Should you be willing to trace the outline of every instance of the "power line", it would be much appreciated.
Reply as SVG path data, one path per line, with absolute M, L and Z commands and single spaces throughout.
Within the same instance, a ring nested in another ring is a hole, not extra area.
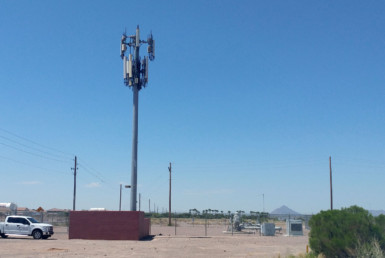
M 54 169 L 51 169 L 47 168 L 34 165 L 33 165 L 30 163 L 28 163 L 20 161 L 10 158 L 3 156 L 0 155 L 0 158 L 7 160 L 24 165 L 30 167 L 32 167 L 40 169 L 47 171 L 53 171 L 57 173 L 64 174 L 68 175 L 68 172 L 65 172 Z
M 4 132 L 18 139 L 31 143 L 33 145 L 26 144 L 0 134 L 0 138 L 12 143 L 22 146 L 23 148 L 16 147 L 12 145 L 2 142 L 0 144 L 9 148 L 31 155 L 39 157 L 45 159 L 63 163 L 68 163 L 72 161 L 74 154 L 69 153 L 64 151 L 41 144 L 35 141 L 31 140 L 0 127 L 0 131 Z M 98 179 L 99 181 L 112 190 L 116 189 L 103 178 L 103 174 L 98 171 L 82 159 L 79 159 L 81 163 L 77 162 L 77 171 L 79 167 L 83 168 L 85 172 L 94 177 Z M 50 169 L 39 166 L 33 165 L 30 163 L 24 162 L 4 156 L 0 156 L 0 158 L 24 165 L 26 166 L 33 167 L 47 171 L 54 171 L 54 172 L 68 175 L 70 173 L 52 169 Z M 42 149 L 34 147 L 33 144 L 42 148 Z M 81 173 L 76 176 L 82 175 Z
M 15 143 L 22 146 L 36 151 L 41 152 L 48 155 L 54 156 L 58 158 L 62 158 L 65 156 L 61 155 L 60 156 L 51 152 L 49 152 L 33 147 L 27 145 L 14 140 L 7 137 L 3 136 L 0 135 L 0 138 L 2 138 L 10 142 Z M 68 158 L 66 157 L 65 157 L 66 159 Z
M 83 159 L 79 160 L 82 161 L 80 162 L 84 164 L 81 164 L 84 168 L 85 166 L 86 165 L 90 171 L 94 171 L 92 172 L 96 174 L 101 177 L 102 177 L 102 173 L 101 173 L 91 166 L 89 163 L 85 162 L 85 160 Z
M 85 171 L 96 178 L 98 178 L 101 182 L 105 183 L 106 181 L 100 176 L 96 174 L 91 171 L 86 167 L 80 163 L 78 163 L 78 167 L 82 167 Z
M 0 142 L 0 144 L 9 148 L 15 149 L 15 150 L 19 151 L 32 155 L 40 157 L 46 159 L 55 161 L 60 162 L 67 163 L 68 161 L 56 159 L 57 158 L 52 158 L 38 154 L 28 151 L 23 150 L 19 148 L 13 146 Z
M 44 148 L 50 149 L 50 150 L 58 152 L 67 155 L 65 156 L 70 156 L 71 158 L 75 155 L 62 151 L 58 149 L 47 146 L 36 142 L 26 138 L 18 135 L 5 129 L 1 128 L 0 127 L 0 131 L 2 131 L 20 139 L 27 141 L 36 145 L 40 146 Z

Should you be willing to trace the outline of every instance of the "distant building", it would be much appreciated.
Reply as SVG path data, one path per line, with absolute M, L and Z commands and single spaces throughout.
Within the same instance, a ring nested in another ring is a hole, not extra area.
M 0 212 L 6 215 L 11 215 L 12 213 L 12 215 L 17 213 L 17 205 L 14 203 L 0 203 Z
M 47 214 L 53 214 L 51 215 L 56 214 L 61 214 L 69 212 L 69 210 L 68 209 L 64 209 L 52 208 L 53 209 L 46 210 Z
M 24 207 L 18 207 L 17 210 L 16 214 L 18 215 L 27 216 L 32 215 L 30 214 L 31 212 L 28 208 Z

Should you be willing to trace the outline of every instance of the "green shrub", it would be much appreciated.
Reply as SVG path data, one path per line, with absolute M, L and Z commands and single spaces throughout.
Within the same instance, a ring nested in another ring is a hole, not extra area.
M 360 248 L 364 251 L 366 247 L 370 248 L 373 243 L 374 239 L 382 249 L 384 248 L 385 234 L 385 217 L 380 216 L 375 218 L 367 211 L 360 207 L 356 206 L 351 206 L 351 207 L 339 210 L 322 211 L 310 219 L 309 224 L 311 228 L 309 242 L 311 249 L 317 254 L 323 254 L 327 257 L 357 257 Z
M 358 258 L 365 258 L 369 257 L 374 258 L 380 258 L 384 257 L 384 254 L 377 239 L 374 239 L 368 243 L 364 243 L 364 244 L 359 243 L 356 249 L 356 254 Z

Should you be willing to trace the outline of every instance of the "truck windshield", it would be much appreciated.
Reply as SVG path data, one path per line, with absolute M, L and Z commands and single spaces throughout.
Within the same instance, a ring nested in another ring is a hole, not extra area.
M 34 223 L 39 223 L 37 220 L 31 217 L 26 218 L 31 222 Z

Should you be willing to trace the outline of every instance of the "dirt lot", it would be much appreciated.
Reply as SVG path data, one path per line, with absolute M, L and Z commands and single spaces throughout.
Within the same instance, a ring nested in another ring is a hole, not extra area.
M 202 225 L 183 222 L 177 222 L 177 227 L 153 223 L 150 233 L 155 236 L 151 239 L 140 241 L 115 241 L 93 240 L 68 240 L 67 227 L 54 227 L 55 235 L 51 238 L 47 240 L 33 240 L 32 237 L 24 237 L 10 236 L 6 239 L 0 239 L 0 257 L 113 257 L 125 257 L 129 256 L 138 257 L 280 257 L 284 257 L 301 253 L 305 253 L 308 242 L 307 231 L 305 231 L 305 236 L 289 237 L 281 234 L 271 237 L 260 236 L 259 233 L 251 232 L 248 234 L 226 234 L 222 232 L 227 229 L 224 224 L 220 224 L 210 225 L 206 228 Z

